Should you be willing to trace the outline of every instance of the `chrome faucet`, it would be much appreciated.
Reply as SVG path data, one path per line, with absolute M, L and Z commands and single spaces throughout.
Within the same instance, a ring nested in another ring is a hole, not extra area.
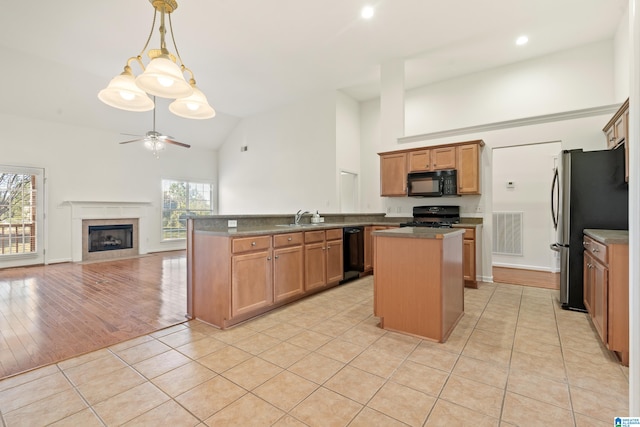
M 300 210 L 295 214 L 294 219 L 294 223 L 295 225 L 299 225 L 299 222 L 301 218 L 304 214 L 309 213 L 309 211 L 304 211 Z

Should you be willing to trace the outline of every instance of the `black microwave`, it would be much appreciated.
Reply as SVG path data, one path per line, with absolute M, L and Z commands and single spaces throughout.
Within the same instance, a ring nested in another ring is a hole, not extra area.
M 413 172 L 408 174 L 407 185 L 408 196 L 423 197 L 430 197 L 453 196 L 457 196 L 457 172 L 454 168 L 449 170 L 443 170 L 428 172 Z

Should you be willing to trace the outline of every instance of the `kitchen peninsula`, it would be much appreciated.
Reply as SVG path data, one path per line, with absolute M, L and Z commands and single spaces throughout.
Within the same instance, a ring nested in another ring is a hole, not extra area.
M 463 242 L 464 229 L 443 229 L 406 227 L 397 229 L 378 231 L 374 232 L 374 314 L 381 319 L 380 326 L 384 329 L 397 331 L 444 343 L 464 313 Z

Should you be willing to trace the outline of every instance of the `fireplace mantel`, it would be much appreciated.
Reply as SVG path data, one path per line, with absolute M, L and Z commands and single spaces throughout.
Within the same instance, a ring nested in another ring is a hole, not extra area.
M 146 254 L 147 250 L 146 246 L 148 233 L 146 221 L 148 214 L 148 209 L 153 203 L 146 201 L 74 201 L 70 200 L 63 203 L 71 207 L 72 261 L 77 262 L 82 261 L 82 221 L 89 219 L 126 219 L 131 218 L 138 219 L 138 248 L 139 254 Z

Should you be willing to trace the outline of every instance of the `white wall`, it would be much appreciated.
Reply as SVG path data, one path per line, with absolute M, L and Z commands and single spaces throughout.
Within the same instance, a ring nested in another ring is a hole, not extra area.
M 413 135 L 534 116 L 574 110 L 616 103 L 613 91 L 613 41 L 607 41 L 589 45 L 471 75 L 442 82 L 407 92 L 405 97 L 406 135 Z
M 161 233 L 161 178 L 172 178 L 216 183 L 216 152 L 209 150 L 185 149 L 177 147 L 169 147 L 157 159 L 140 144 L 119 145 L 123 135 L 87 128 L 0 114 L 0 127 L 3 133 L 0 163 L 5 165 L 39 167 L 44 168 L 46 177 L 45 192 L 46 202 L 45 239 L 47 243 L 45 262 L 71 261 L 71 211 L 65 201 L 143 201 L 151 203 L 148 214 L 148 228 L 150 232 L 146 246 L 150 252 L 185 248 L 185 241 L 161 243 L 160 239 Z M 1 267 L 25 264 L 27 260 L 2 262 Z
M 219 214 L 294 213 L 300 209 L 324 212 L 337 212 L 339 208 L 337 188 L 336 119 L 336 93 L 332 91 L 307 98 L 281 108 L 243 119 L 219 151 Z M 248 150 L 244 152 L 239 151 L 241 146 L 247 146 Z
M 562 145 L 558 142 L 499 148 L 493 148 L 493 174 L 492 179 L 493 199 L 492 197 L 493 212 L 522 212 L 522 255 L 505 255 L 493 254 L 493 266 L 553 271 L 557 271 L 557 252 L 549 251 L 549 245 L 556 239 L 549 211 L 550 190 L 552 182 L 552 173 Z
M 336 181 L 338 194 L 340 195 L 343 188 L 341 182 L 340 171 L 346 171 L 358 175 L 357 190 L 359 195 L 360 179 L 360 137 L 359 114 L 359 103 L 342 92 L 337 90 L 336 95 L 336 138 L 335 136 L 337 174 Z M 343 212 L 345 207 L 340 205 L 336 210 Z M 356 202 L 360 199 L 357 196 Z

